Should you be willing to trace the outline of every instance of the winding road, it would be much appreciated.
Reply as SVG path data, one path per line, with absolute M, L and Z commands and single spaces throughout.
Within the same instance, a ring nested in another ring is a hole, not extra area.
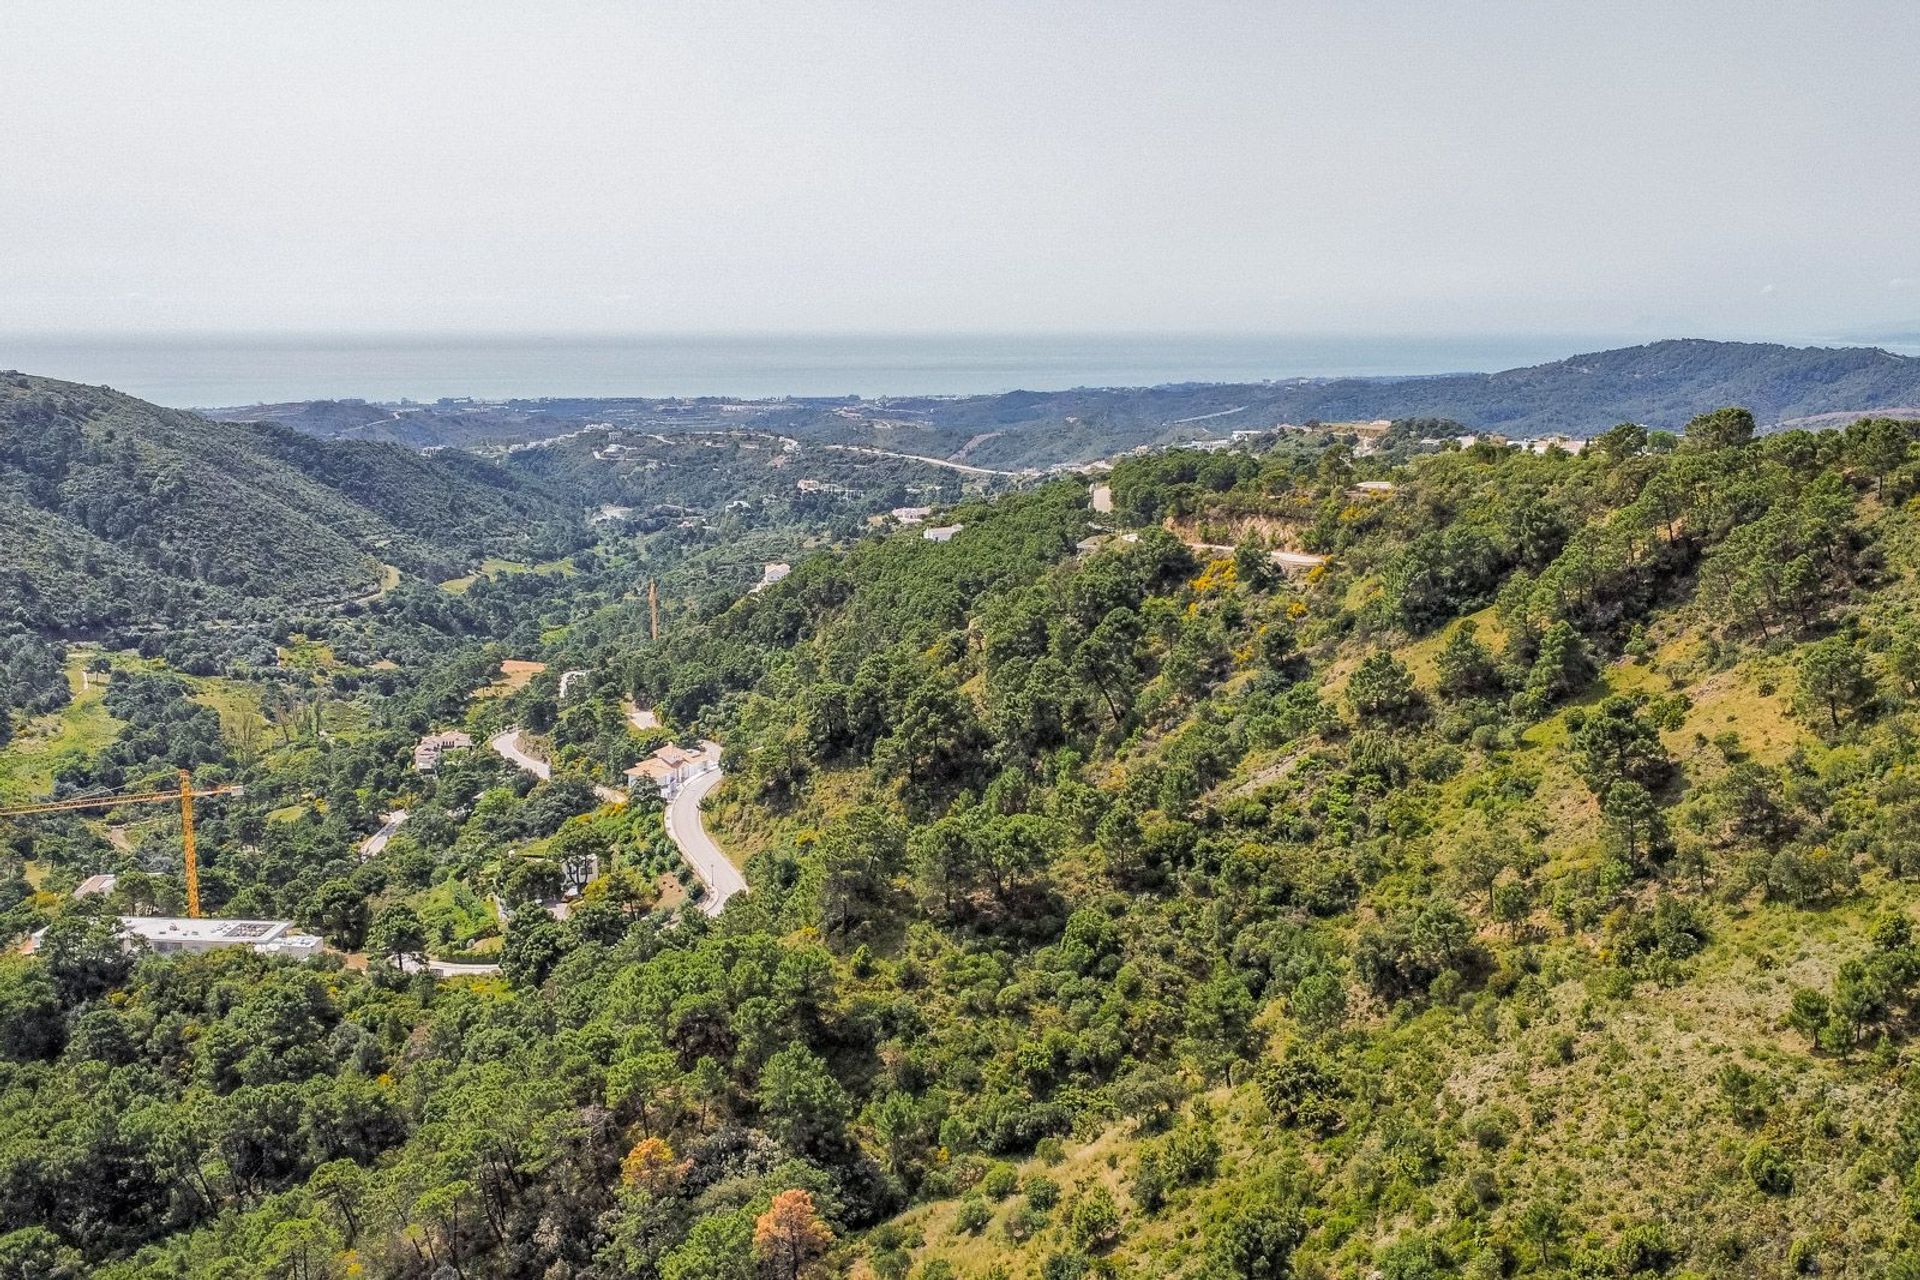
M 1017 471 L 1000 470 L 923 455 L 891 451 L 865 446 L 846 444 L 829 443 L 818 446 L 826 449 L 878 457 L 908 460 L 945 468 L 972 475 L 1023 478 L 1039 474 L 1036 469 Z
M 544 781 L 552 778 L 552 765 L 526 752 L 520 740 L 521 729 L 517 725 L 489 738 L 489 747 L 504 758 Z M 625 805 L 629 798 L 625 792 L 602 784 L 594 784 L 593 791 L 603 802 L 613 805 Z
M 552 772 L 550 764 L 527 753 L 520 743 L 520 727 L 513 726 L 489 738 L 489 747 L 497 753 L 522 769 L 543 780 L 551 779 Z
M 707 917 L 719 916 L 727 901 L 747 888 L 743 877 L 705 830 L 700 807 L 703 800 L 725 776 L 717 765 L 718 744 L 707 743 L 714 766 L 688 781 L 667 806 L 664 817 L 666 831 L 707 889 L 698 907 Z M 399 964 L 404 973 L 430 972 L 438 979 L 491 977 L 500 972 L 498 963 L 449 962 L 428 957 L 405 957 Z M 551 765 L 529 754 L 520 743 L 518 726 L 492 736 L 488 744 L 496 753 L 543 780 L 551 778 Z M 375 856 L 409 815 L 403 809 L 387 815 L 382 829 L 361 846 L 362 857 Z M 626 794 L 598 785 L 595 792 L 610 803 L 627 803 Z M 637 724 L 643 715 L 652 719 L 652 713 L 633 708 L 629 711 Z
M 688 781 L 668 805 L 665 814 L 666 831 L 708 890 L 700 904 L 700 910 L 710 917 L 719 915 L 730 898 L 747 890 L 742 874 L 726 857 L 705 829 L 700 808 L 702 801 L 725 776 L 717 765 Z
M 718 765 L 719 748 L 717 743 L 705 744 L 714 765 L 686 782 L 668 805 L 664 814 L 666 832 L 706 887 L 699 909 L 708 916 L 717 916 L 731 897 L 747 890 L 743 877 L 705 830 L 699 805 L 724 776 Z M 551 764 L 529 754 L 520 742 L 520 730 L 516 725 L 489 738 L 489 747 L 508 761 L 544 780 L 552 777 Z M 598 784 L 594 792 L 609 804 L 627 804 L 627 794 Z M 653 719 L 652 712 L 633 708 L 630 713 L 637 725 L 642 717 Z

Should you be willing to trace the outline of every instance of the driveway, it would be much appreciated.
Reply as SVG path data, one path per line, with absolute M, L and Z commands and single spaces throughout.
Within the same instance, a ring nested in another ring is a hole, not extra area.
M 441 979 L 464 977 L 487 977 L 496 975 L 501 971 L 498 963 L 459 963 L 439 960 L 428 957 L 423 961 L 412 956 L 400 958 L 399 966 L 403 972 L 411 974 L 424 970 Z
M 401 808 L 384 815 L 384 822 L 380 829 L 361 843 L 359 847 L 359 856 L 364 860 L 373 858 L 382 852 L 392 837 L 408 819 L 409 813 L 407 809 Z

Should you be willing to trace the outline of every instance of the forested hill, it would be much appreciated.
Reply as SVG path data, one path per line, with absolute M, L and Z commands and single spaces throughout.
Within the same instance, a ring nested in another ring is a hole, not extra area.
M 1920 404 L 1920 360 L 1869 348 L 1823 348 L 1673 339 L 1494 373 L 1465 373 L 1427 378 L 1302 380 L 1250 385 L 1187 385 L 1145 389 L 1097 389 L 941 400 L 890 399 L 867 432 L 869 444 L 941 455 L 965 449 L 968 461 L 989 466 L 1041 465 L 1116 454 L 1139 444 L 1173 444 L 1289 422 L 1438 418 L 1521 437 L 1557 433 L 1590 436 L 1626 420 L 1657 429 L 1677 429 L 1694 415 L 1728 403 L 1747 405 L 1762 426 L 1818 414 L 1884 412 Z M 845 413 L 820 421 L 821 431 L 845 430 Z
M 1102 512 L 1078 476 L 941 509 L 947 539 L 895 527 L 796 558 L 787 577 L 731 602 L 668 610 L 657 641 L 636 583 L 656 570 L 608 543 L 569 576 L 527 574 L 456 597 L 407 583 L 367 613 L 415 666 L 253 760 L 174 674 L 100 652 L 117 740 L 58 772 L 72 786 L 142 777 L 181 762 L 247 784 L 202 824 L 203 887 L 221 915 L 295 916 L 343 952 L 308 965 L 248 953 L 124 956 L 112 914 L 177 899 L 171 839 L 123 857 L 68 818 L 0 828 L 1 943 L 47 928 L 33 955 L 0 958 L 0 1276 L 160 1280 L 1345 1280 L 1683 1280 L 1920 1277 L 1920 784 L 1920 426 L 1890 419 L 1756 438 L 1751 414 L 1727 408 L 1670 435 L 1619 425 L 1578 455 L 1474 445 L 1397 462 L 1289 436 L 1260 451 L 1176 451 L 1119 462 Z M 700 817 L 749 882 L 713 919 L 654 892 L 666 834 L 651 798 L 600 809 L 596 794 L 643 748 L 636 703 L 681 737 L 725 742 L 725 776 Z M 459 722 L 479 741 L 512 724 L 543 738 L 555 770 L 537 782 L 482 749 L 414 773 L 416 735 Z M 547 673 L 470 699 L 507 647 L 437 647 L 490 615 Z M 437 983 L 412 962 L 486 931 L 501 972 Z M 568 863 L 604 868 L 562 918 L 541 908 Z M 357 852 L 377 814 L 413 814 L 383 853 Z M 66 891 L 102 865 L 124 873 L 109 899 Z
M 259 612 L 274 605 L 332 603 L 376 590 L 391 568 L 430 578 L 451 578 L 485 556 L 523 552 L 578 516 L 575 506 L 556 490 L 466 455 L 425 456 L 398 445 L 320 441 L 271 424 L 222 423 L 152 405 L 111 390 L 6 373 L 0 385 L 0 624 L 72 633 L 145 621 Z
M 1920 405 L 1920 360 L 1872 348 L 1830 348 L 1670 339 L 1642 346 L 1573 356 L 1546 364 L 1494 373 L 1389 382 L 1341 380 L 1299 392 L 1299 403 L 1321 419 L 1447 416 L 1477 427 L 1527 434 L 1556 431 L 1592 434 L 1622 420 L 1654 428 L 1676 429 L 1694 415 L 1721 404 L 1742 404 L 1764 425 L 1829 412 L 1875 411 Z

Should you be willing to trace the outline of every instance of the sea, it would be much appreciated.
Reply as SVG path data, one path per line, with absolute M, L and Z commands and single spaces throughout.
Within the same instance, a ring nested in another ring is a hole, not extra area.
M 1648 335 L 1541 334 L 1450 337 L 1222 335 L 751 335 L 639 335 L 619 336 L 388 334 L 0 335 L 0 368 L 113 387 L 144 399 L 182 408 L 227 407 L 325 398 L 429 402 L 445 398 L 501 399 L 551 397 L 719 397 L 959 395 L 1096 386 L 1149 386 L 1188 382 L 1254 382 L 1302 377 L 1409 376 L 1507 369 L 1650 340 Z

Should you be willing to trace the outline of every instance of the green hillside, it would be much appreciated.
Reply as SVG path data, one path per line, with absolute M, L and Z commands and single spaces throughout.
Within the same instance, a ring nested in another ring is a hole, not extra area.
M 424 457 L 400 446 L 319 442 L 273 426 L 219 423 L 146 404 L 109 390 L 16 375 L 0 376 L 0 543 L 6 584 L 4 621 L 46 631 L 85 632 L 187 616 L 259 616 L 277 605 L 339 603 L 378 587 L 386 564 L 430 580 L 451 577 L 487 555 L 521 551 L 545 540 L 550 525 L 579 514 L 561 495 L 466 456 Z
M 499 627 L 467 648 L 420 641 L 384 690 L 370 679 L 248 756 L 200 691 L 161 670 L 118 666 L 101 701 L 120 736 L 61 774 L 74 785 L 117 782 L 184 761 L 249 788 L 208 820 L 206 883 L 219 911 L 296 916 L 367 965 L 302 967 L 245 955 L 121 961 L 101 916 L 178 892 L 157 855 L 110 898 L 77 904 L 5 879 L 15 934 L 54 921 L 41 953 L 0 967 L 0 1258 L 24 1275 L 564 1278 L 953 1280 L 1896 1276 L 1920 1275 L 1920 1092 L 1913 1079 L 1920 897 L 1920 465 L 1905 421 L 1756 437 L 1751 414 L 1723 409 L 1669 434 L 1616 427 L 1578 457 L 1477 446 L 1395 465 L 1335 448 L 1147 455 L 1116 466 L 1106 516 L 1077 477 L 941 510 L 950 541 L 894 529 L 815 551 L 772 587 L 725 602 L 703 591 L 707 553 L 652 562 L 680 531 L 609 538 L 571 574 L 499 574 L 458 597 L 403 586 L 361 619 L 374 636 Z M 591 789 L 665 734 L 724 741 L 728 775 L 706 818 L 751 885 L 716 918 L 676 912 L 658 806 L 601 807 Z M 557 768 L 538 784 L 479 749 L 425 778 L 407 767 L 416 734 L 525 726 Z M 62 887 L 109 855 L 85 829 L 0 827 L 3 847 Z M 499 957 L 499 976 L 437 983 L 396 963 L 419 954 Z M 539 907 L 563 867 L 593 856 L 605 873 L 561 920 Z M 500 698 L 469 699 L 506 655 L 553 667 Z M 415 814 L 386 854 L 363 862 L 353 845 L 399 802 Z M 637 585 L 659 575 L 667 608 L 657 643 Z M 666 728 L 634 730 L 628 700 L 653 707 Z M 562 701 L 558 668 L 588 673 Z

